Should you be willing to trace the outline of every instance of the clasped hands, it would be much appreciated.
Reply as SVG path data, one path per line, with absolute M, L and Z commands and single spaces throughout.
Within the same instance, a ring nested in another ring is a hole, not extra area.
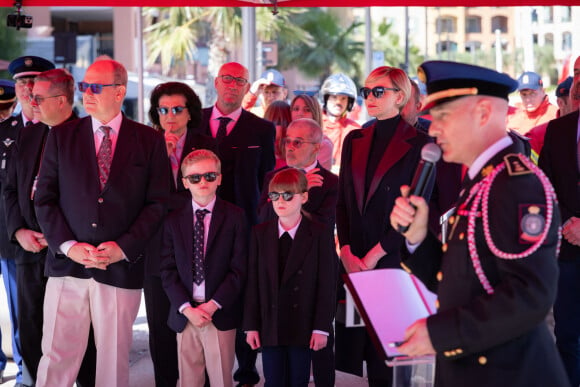
M 88 243 L 80 242 L 75 243 L 68 251 L 67 256 L 74 261 L 88 268 L 93 268 L 102 270 L 106 270 L 109 265 L 124 259 L 124 253 L 115 241 L 108 241 L 100 244 L 96 247 Z

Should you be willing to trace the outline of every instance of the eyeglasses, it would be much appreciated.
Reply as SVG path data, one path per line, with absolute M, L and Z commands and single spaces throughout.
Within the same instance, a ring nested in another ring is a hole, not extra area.
M 44 101 L 46 99 L 50 98 L 54 98 L 59 97 L 64 95 L 56 95 L 52 96 L 42 97 L 38 95 L 31 95 L 29 96 L 30 102 L 35 102 L 36 105 L 41 105 Z
M 235 81 L 237 85 L 242 86 L 246 85 L 247 82 L 248 84 L 248 80 L 245 79 L 240 77 L 236 77 L 229 75 L 221 75 L 218 77 L 222 78 L 222 81 L 227 84 L 229 84 Z
M 296 193 L 288 192 L 275 192 L 273 191 L 268 193 L 268 196 L 271 201 L 278 201 L 281 196 L 283 200 L 288 202 L 292 200 L 295 194 Z
M 381 86 L 377 86 L 371 89 L 367 87 L 364 87 L 360 89 L 360 95 L 366 100 L 371 93 L 376 98 L 380 98 L 384 96 L 385 91 L 389 90 L 397 92 L 401 90 L 397 88 L 385 87 Z
M 104 87 L 119 86 L 123 85 L 121 84 L 102 84 L 96 83 L 78 82 L 78 88 L 80 92 L 85 93 L 89 88 L 93 94 L 101 94 L 103 90 Z
M 305 141 L 301 139 L 294 139 L 287 137 L 282 140 L 282 144 L 285 146 L 290 146 L 291 144 L 294 148 L 298 149 L 301 148 L 304 143 L 315 144 L 317 143 L 313 142 Z
M 206 172 L 208 173 L 200 174 L 193 174 L 186 176 L 183 177 L 188 180 L 190 184 L 197 184 L 201 181 L 202 177 L 208 182 L 214 182 L 220 174 L 221 173 L 215 172 Z
M 176 106 L 174 107 L 169 108 L 167 107 L 159 107 L 157 108 L 157 112 L 161 115 L 166 115 L 171 111 L 173 115 L 177 115 L 183 112 L 186 108 L 187 107 L 180 106 Z

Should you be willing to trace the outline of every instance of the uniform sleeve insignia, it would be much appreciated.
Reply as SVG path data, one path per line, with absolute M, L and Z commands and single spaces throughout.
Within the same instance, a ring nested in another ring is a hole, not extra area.
M 17 120 L 13 120 L 11 123 L 11 126 L 17 126 L 18 125 L 18 121 Z
M 519 206 L 520 243 L 525 244 L 533 243 L 539 240 L 546 226 L 545 211 L 546 213 L 546 206 L 537 204 L 523 204 Z
M 14 140 L 9 138 L 6 138 L 3 142 L 6 147 L 10 147 L 10 144 L 11 146 L 13 142 L 14 144 Z
M 523 155 L 519 154 L 509 154 L 504 157 L 504 159 L 509 176 L 514 176 L 530 174 L 534 172 L 522 161 Z

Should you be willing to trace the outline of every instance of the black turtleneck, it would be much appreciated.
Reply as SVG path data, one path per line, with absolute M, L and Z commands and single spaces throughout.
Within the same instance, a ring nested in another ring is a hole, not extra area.
M 384 153 L 392 138 L 401 118 L 400 114 L 391 118 L 383 120 L 377 120 L 375 126 L 370 150 L 368 158 L 365 180 L 365 201 L 369 190 L 372 179 Z

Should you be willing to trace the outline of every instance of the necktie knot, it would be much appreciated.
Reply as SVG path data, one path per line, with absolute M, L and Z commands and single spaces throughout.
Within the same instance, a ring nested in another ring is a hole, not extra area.
M 197 209 L 195 215 L 196 213 L 196 219 L 199 221 L 203 221 L 203 220 L 205 217 L 210 211 L 209 211 L 206 209 Z
M 104 134 L 104 138 L 108 138 L 110 137 L 110 133 L 111 129 L 109 126 L 102 126 L 98 129 Z
M 216 139 L 219 143 L 220 142 L 227 136 L 227 126 L 232 119 L 228 117 L 218 117 L 219 122 L 220 121 L 217 133 L 216 134 Z

